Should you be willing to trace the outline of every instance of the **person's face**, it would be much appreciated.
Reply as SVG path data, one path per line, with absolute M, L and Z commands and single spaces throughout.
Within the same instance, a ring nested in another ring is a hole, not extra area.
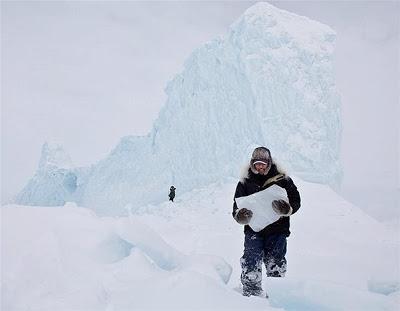
M 256 170 L 259 174 L 263 174 L 265 173 L 267 168 L 267 164 L 261 163 L 256 163 L 254 166 Z

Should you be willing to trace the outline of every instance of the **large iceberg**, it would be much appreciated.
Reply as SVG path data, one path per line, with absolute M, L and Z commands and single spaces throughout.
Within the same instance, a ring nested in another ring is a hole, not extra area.
M 63 193 L 80 205 L 94 208 L 100 215 L 120 215 L 126 213 L 126 207 L 154 204 L 167 199 L 168 191 L 171 184 L 176 185 L 178 194 L 222 179 L 237 176 L 241 166 L 246 162 L 253 147 L 259 145 L 268 146 L 273 154 L 291 173 L 309 181 L 335 185 L 341 178 L 339 152 L 341 131 L 340 110 L 340 99 L 336 90 L 332 60 L 335 37 L 335 32 L 327 26 L 315 21 L 277 8 L 263 1 L 250 7 L 230 28 L 227 34 L 208 43 L 194 51 L 185 64 L 183 72 L 177 75 L 166 87 L 167 99 L 150 133 L 146 136 L 128 136 L 123 138 L 109 156 L 86 170 L 68 170 L 76 176 L 76 190 L 72 192 L 58 191 L 62 201 L 67 201 Z M 25 188 L 18 203 L 28 203 L 46 205 L 47 195 L 41 200 L 28 198 L 33 189 Z M 40 179 L 42 186 L 52 183 L 44 177 Z M 38 182 L 30 183 L 32 187 L 38 187 Z

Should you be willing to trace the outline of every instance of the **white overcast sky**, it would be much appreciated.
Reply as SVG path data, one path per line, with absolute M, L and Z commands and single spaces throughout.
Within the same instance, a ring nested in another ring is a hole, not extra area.
M 226 32 L 229 26 L 242 12 L 256 2 L 127 2 L 104 1 L 70 2 L 14 2 L 1 1 L 1 187 L 3 203 L 20 190 L 36 170 L 42 144 L 46 141 L 59 141 L 69 153 L 76 165 L 91 165 L 106 156 L 122 136 L 148 133 L 166 99 L 164 88 L 170 79 L 183 68 L 183 63 L 193 49 Z M 338 33 L 335 61 L 337 86 L 342 98 L 343 129 L 342 158 L 345 173 L 342 192 L 348 198 L 374 214 L 382 206 L 398 207 L 399 185 L 399 27 L 399 2 L 297 1 L 291 2 L 269 1 L 276 6 L 330 25 Z

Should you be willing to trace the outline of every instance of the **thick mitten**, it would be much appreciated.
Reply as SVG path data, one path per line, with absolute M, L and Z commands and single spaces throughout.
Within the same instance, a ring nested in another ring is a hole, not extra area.
M 284 216 L 288 216 L 292 214 L 292 208 L 290 205 L 290 204 L 283 200 L 275 200 L 272 202 L 272 206 L 275 212 L 280 215 Z
M 236 221 L 240 224 L 247 225 L 250 221 L 253 215 L 252 211 L 245 208 L 239 210 L 236 216 Z

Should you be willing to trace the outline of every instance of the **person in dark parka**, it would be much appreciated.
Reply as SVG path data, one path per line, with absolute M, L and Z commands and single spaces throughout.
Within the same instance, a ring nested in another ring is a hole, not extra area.
M 244 208 L 239 210 L 235 201 L 233 205 L 233 217 L 240 224 L 244 225 L 244 253 L 240 261 L 242 270 L 241 277 L 241 282 L 243 286 L 243 296 L 262 296 L 262 263 L 264 263 L 268 277 L 284 277 L 286 270 L 286 251 L 287 243 L 286 239 L 290 234 L 290 223 L 289 216 L 296 212 L 300 207 L 300 196 L 296 186 L 290 177 L 273 161 L 270 151 L 264 147 L 258 147 L 253 151 L 250 163 L 246 168 L 245 172 L 237 186 L 234 198 L 246 196 L 250 195 L 267 188 L 272 185 L 278 185 L 286 190 L 289 202 L 282 200 L 276 200 L 272 202 L 272 207 L 278 214 L 282 215 L 279 220 L 269 225 L 259 232 L 255 232 L 248 226 L 253 212 Z
M 173 202 L 173 201 L 175 197 L 175 192 L 176 188 L 173 186 L 171 186 L 170 189 L 169 196 L 169 200 Z

